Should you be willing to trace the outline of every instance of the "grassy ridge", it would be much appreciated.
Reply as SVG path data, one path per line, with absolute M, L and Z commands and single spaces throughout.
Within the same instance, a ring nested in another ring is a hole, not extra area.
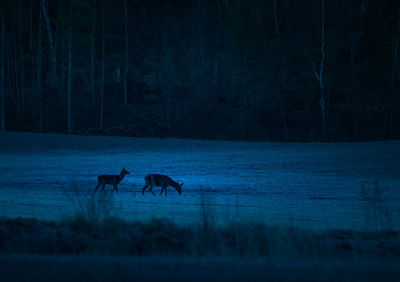
M 129 223 L 114 217 L 109 217 L 95 224 L 79 214 L 75 218 L 58 223 L 41 221 L 34 219 L 0 219 L 0 253 L 57 254 L 93 254 L 116 255 L 159 255 L 224 256 L 283 258 L 385 258 L 398 260 L 400 256 L 400 236 L 398 232 L 353 232 L 340 230 L 320 232 L 314 232 L 290 228 L 285 228 L 257 223 L 237 223 L 233 222 L 222 226 L 217 226 L 203 222 L 197 225 L 186 226 L 178 225 L 164 219 L 156 219 L 146 222 L 137 222 Z
M 71 203 L 78 208 L 75 215 L 57 222 L 52 222 L 35 219 L 21 218 L 12 219 L 4 217 L 0 219 L 0 253 L 55 254 L 87 254 L 143 256 L 166 255 L 171 256 L 213 256 L 279 258 L 310 259 L 358 259 L 363 258 L 400 260 L 400 233 L 394 230 L 390 224 L 385 224 L 387 211 L 381 202 L 379 186 L 377 182 L 372 192 L 363 186 L 363 195 L 367 203 L 366 210 L 371 227 L 368 231 L 336 230 L 313 231 L 294 227 L 274 226 L 261 222 L 228 221 L 222 224 L 216 224 L 216 214 L 208 204 L 208 199 L 202 192 L 198 222 L 187 225 L 178 224 L 163 218 L 153 218 L 147 221 L 128 221 L 120 219 L 113 192 L 102 193 L 97 198 L 93 193 L 82 195 L 70 195 Z
M 400 273 L 398 262 L 383 260 L 379 261 L 365 260 L 334 259 L 321 261 L 316 259 L 304 260 L 282 259 L 265 259 L 221 257 L 153 256 L 128 256 L 76 255 L 52 255 L 0 254 L 0 273 L 2 281 L 97 281 L 216 281 L 220 282 L 225 281 L 326 281 L 357 281 L 361 282 L 372 281 L 399 281 Z

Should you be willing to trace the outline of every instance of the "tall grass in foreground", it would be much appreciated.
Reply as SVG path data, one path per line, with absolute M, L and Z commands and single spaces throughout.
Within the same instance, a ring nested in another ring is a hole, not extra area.
M 374 257 L 400 259 L 400 237 L 398 232 L 389 231 L 374 223 L 375 228 L 365 232 L 357 232 L 350 230 L 336 230 L 316 232 L 293 227 L 271 226 L 261 222 L 246 222 L 228 221 L 223 224 L 216 224 L 216 216 L 210 204 L 210 200 L 205 192 L 201 190 L 201 196 L 198 221 L 190 225 L 178 225 L 167 219 L 154 218 L 147 221 L 134 221 L 128 222 L 117 217 L 118 208 L 113 192 L 90 193 L 80 191 L 76 185 L 72 185 L 70 197 L 77 209 L 77 213 L 72 217 L 64 220 L 59 224 L 41 222 L 37 228 L 38 221 L 0 221 L 0 228 L 14 232 L 19 228 L 26 229 L 28 225 L 30 241 L 26 241 L 23 236 L 24 232 L 18 232 L 9 237 L 12 245 L 9 249 L 25 252 L 36 252 L 36 246 L 44 246 L 40 249 L 52 253 L 114 254 L 125 255 L 183 255 L 206 256 L 212 255 L 225 256 L 254 257 L 293 258 L 341 258 L 345 257 L 356 258 Z M 374 198 L 370 200 L 369 191 L 365 191 L 365 201 L 367 205 L 372 205 L 372 220 L 379 220 L 380 205 L 378 199 L 379 191 L 373 191 Z M 376 218 L 374 212 L 376 208 Z
M 393 230 L 392 217 L 390 210 L 385 204 L 383 196 L 383 192 L 380 186 L 378 181 L 376 180 L 372 186 L 367 184 L 369 183 L 364 181 L 361 184 L 361 200 L 364 202 L 365 222 L 367 230 L 371 232 L 376 232 L 389 231 Z
M 0 253 L 9 253 L 95 254 L 118 255 L 171 255 L 200 256 L 220 256 L 307 259 L 305 258 L 326 259 L 332 258 L 369 259 L 390 259 L 400 261 L 400 237 L 398 232 L 355 232 L 348 230 L 338 230 L 319 232 L 306 231 L 299 229 L 271 226 L 261 223 L 250 223 L 232 222 L 205 230 L 201 224 L 183 226 L 164 219 L 154 219 L 143 222 L 128 222 L 112 217 L 106 218 L 99 224 L 88 223 L 85 217 L 75 217 L 59 223 L 41 221 L 34 219 L 10 219 L 0 218 Z
M 115 199 L 113 191 L 108 189 L 99 193 L 94 193 L 80 190 L 76 183 L 72 183 L 69 190 L 64 192 L 69 199 L 76 210 L 74 215 L 72 221 L 69 219 L 70 222 L 74 222 L 79 225 L 80 224 L 89 226 L 94 227 L 109 221 L 113 219 L 117 220 L 117 213 L 118 208 Z

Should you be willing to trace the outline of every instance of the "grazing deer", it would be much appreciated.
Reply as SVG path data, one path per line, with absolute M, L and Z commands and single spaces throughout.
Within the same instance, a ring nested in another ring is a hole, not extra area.
M 118 191 L 117 186 L 129 172 L 124 168 L 121 171 L 120 175 L 102 175 L 98 176 L 98 183 L 95 189 L 95 193 L 97 191 L 98 187 L 102 186 L 102 190 L 104 191 L 104 187 L 106 184 L 113 185 L 117 193 Z
M 145 185 L 142 190 L 142 194 L 144 194 L 145 190 L 150 186 L 149 191 L 154 195 L 155 195 L 152 189 L 155 186 L 160 186 L 162 187 L 160 195 L 164 192 L 165 192 L 165 196 L 167 196 L 167 187 L 170 186 L 174 187 L 180 195 L 182 192 L 182 187 L 184 183 L 180 184 L 174 181 L 169 177 L 165 175 L 155 174 L 150 174 L 146 176 L 145 177 Z

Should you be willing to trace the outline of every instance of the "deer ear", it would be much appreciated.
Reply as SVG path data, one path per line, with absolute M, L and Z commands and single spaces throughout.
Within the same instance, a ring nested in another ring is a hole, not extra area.
M 181 183 L 180 186 L 183 186 L 184 184 L 185 183 Z

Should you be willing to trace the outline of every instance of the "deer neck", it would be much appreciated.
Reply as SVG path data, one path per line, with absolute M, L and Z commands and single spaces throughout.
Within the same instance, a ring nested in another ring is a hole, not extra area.
M 124 173 L 121 173 L 119 179 L 119 181 L 122 181 L 125 175 Z

